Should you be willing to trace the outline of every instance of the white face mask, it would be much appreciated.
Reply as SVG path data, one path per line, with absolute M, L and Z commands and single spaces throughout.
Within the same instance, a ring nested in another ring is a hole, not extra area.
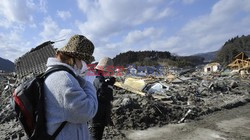
M 75 73 L 77 76 L 80 75 L 81 69 L 78 68 L 76 64 L 74 66 Z
M 82 67 L 80 73 L 81 75 L 85 76 L 85 75 L 87 71 L 87 65 L 84 61 L 80 61 L 82 62 Z
M 79 69 L 75 63 L 74 68 L 76 75 L 81 75 L 85 73 L 86 73 L 87 69 L 87 64 L 83 61 L 81 59 L 82 67 L 80 68 Z

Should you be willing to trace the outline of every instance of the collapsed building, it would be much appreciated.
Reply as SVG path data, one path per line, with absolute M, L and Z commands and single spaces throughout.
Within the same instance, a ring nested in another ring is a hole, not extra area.
M 55 50 L 52 45 L 55 42 L 47 41 L 38 46 L 17 59 L 15 62 L 16 69 L 16 73 L 18 77 L 18 78 L 22 78 L 26 76 L 31 74 L 36 75 L 43 73 L 46 69 L 46 63 L 48 58 L 51 57 L 55 56 Z
M 246 74 L 250 74 L 250 52 L 242 52 L 240 53 L 234 57 L 232 62 L 228 65 L 229 68 L 242 74 L 242 75 Z

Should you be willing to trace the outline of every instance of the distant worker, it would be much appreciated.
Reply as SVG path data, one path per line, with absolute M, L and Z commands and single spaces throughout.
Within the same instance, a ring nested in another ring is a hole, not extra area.
M 101 59 L 96 67 L 97 72 L 97 76 L 95 80 L 94 81 L 94 85 L 97 91 L 98 105 L 98 109 L 97 113 L 93 119 L 92 121 L 92 125 L 91 129 L 92 135 L 95 140 L 101 140 L 102 138 L 105 126 L 112 125 L 113 125 L 111 118 L 111 113 L 113 97 L 113 86 L 115 82 L 116 81 L 114 77 L 112 77 L 113 63 L 112 59 L 108 58 L 109 57 L 105 57 Z
M 46 79 L 44 84 L 45 102 L 45 110 L 47 122 L 46 121 L 47 130 L 48 134 L 52 135 L 65 121 L 66 124 L 61 130 L 59 134 L 57 135 L 56 140 L 89 140 L 91 137 L 88 129 L 87 122 L 93 118 L 97 112 L 98 104 L 95 87 L 91 83 L 86 81 L 78 75 L 85 70 L 83 66 L 93 61 L 95 59 L 92 55 L 94 50 L 94 46 L 92 42 L 82 35 L 73 35 L 70 39 L 66 46 L 58 50 L 56 54 L 56 58 L 49 58 L 47 64 L 48 69 L 57 66 L 63 66 L 67 68 L 75 73 L 75 75 L 71 74 L 67 71 L 57 71 L 49 75 Z

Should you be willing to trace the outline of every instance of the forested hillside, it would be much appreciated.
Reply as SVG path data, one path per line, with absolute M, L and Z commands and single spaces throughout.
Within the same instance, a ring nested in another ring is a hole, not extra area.
M 246 36 L 242 35 L 244 36 L 238 37 L 238 36 L 228 40 L 222 47 L 218 52 L 216 56 L 216 61 L 220 62 L 222 65 L 226 65 L 230 63 L 232 61 L 233 57 L 240 53 L 241 52 L 250 51 L 250 35 Z
M 115 57 L 113 59 L 115 65 L 121 65 L 126 66 L 129 64 L 135 64 L 139 66 L 151 66 L 155 65 L 172 66 L 182 67 L 191 66 L 195 66 L 203 63 L 204 58 L 197 56 L 179 56 L 173 55 L 169 52 L 167 51 L 161 52 L 163 51 L 140 51 L 136 52 L 132 51 L 127 51 L 129 52 L 121 53 Z

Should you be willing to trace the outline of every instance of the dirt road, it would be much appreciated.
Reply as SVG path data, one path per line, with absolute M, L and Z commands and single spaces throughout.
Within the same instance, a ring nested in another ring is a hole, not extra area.
M 150 128 L 146 130 L 140 131 L 129 131 L 125 132 L 128 139 L 135 140 L 192 140 L 250 140 L 250 103 L 230 110 L 223 110 L 207 116 L 203 116 L 201 120 L 189 123 L 177 124 L 167 125 L 163 127 L 159 128 L 159 127 Z

